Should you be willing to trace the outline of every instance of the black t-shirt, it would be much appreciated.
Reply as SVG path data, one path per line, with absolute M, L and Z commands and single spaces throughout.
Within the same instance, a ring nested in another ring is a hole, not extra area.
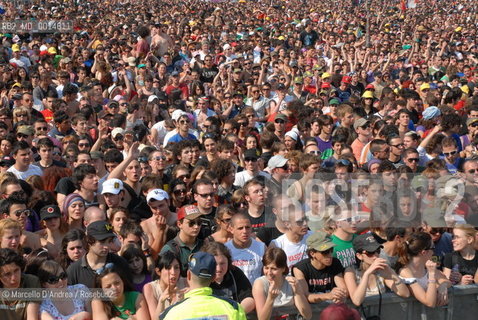
M 222 283 L 220 284 L 213 282 L 210 286 L 213 290 L 213 294 L 220 297 L 224 297 L 239 302 L 239 303 L 246 298 L 252 297 L 252 286 L 250 282 L 245 275 L 242 270 L 237 267 L 232 266 L 230 270 L 225 275 Z
M 48 167 L 43 167 L 40 162 L 40 161 L 33 163 L 42 169 L 43 170 L 47 169 L 48 168 L 56 166 L 56 167 L 60 167 L 64 168 L 67 166 L 64 163 L 56 160 L 53 160 L 52 165 L 51 165 Z
M 300 39 L 304 46 L 311 47 L 309 46 L 314 46 L 316 42 L 318 39 L 318 35 L 316 31 L 312 30 L 309 32 L 308 33 L 305 29 L 300 35 Z
M 55 188 L 55 192 L 58 193 L 65 195 L 68 195 L 72 193 L 76 190 L 76 188 L 71 178 L 72 177 L 64 177 L 59 180 Z
M 267 226 L 265 210 L 260 217 L 253 217 L 249 215 L 249 218 L 251 223 L 252 231 L 253 232 L 257 234 L 261 229 L 266 227 Z
M 215 221 L 216 209 L 217 208 L 213 207 L 211 213 L 207 214 L 208 215 L 203 215 L 200 217 L 201 221 L 201 229 L 198 238 L 203 240 L 205 239 L 213 233 L 215 232 L 216 226 Z
M 478 251 L 475 251 L 474 259 L 470 260 L 464 260 L 460 253 L 458 252 L 447 253 L 444 258 L 443 266 L 450 269 L 453 269 L 454 265 L 458 264 L 459 268 L 459 272 L 463 275 L 470 275 L 474 276 L 478 267 Z
M 215 66 L 210 67 L 212 68 L 206 68 L 206 67 L 199 69 L 200 79 L 201 82 L 208 83 L 212 83 L 214 79 L 219 72 L 218 68 Z
M 333 258 L 331 266 L 329 266 L 321 270 L 317 270 L 314 266 L 312 266 L 310 258 L 301 261 L 294 265 L 292 272 L 294 275 L 294 270 L 297 268 L 303 273 L 308 286 L 309 293 L 326 293 L 331 291 L 336 285 L 334 281 L 334 277 L 339 274 L 344 272 L 344 269 L 339 259 Z
M 283 234 L 274 226 L 268 226 L 270 227 L 265 227 L 260 229 L 257 233 L 257 238 L 258 238 L 268 246 L 269 246 L 270 242 Z
M 96 271 L 91 268 L 88 263 L 85 255 L 84 257 L 70 265 L 67 270 L 68 280 L 68 285 L 82 284 L 89 288 L 95 288 Z M 105 265 L 109 263 L 113 263 L 115 267 L 117 267 L 122 274 L 125 279 L 132 279 L 132 274 L 129 267 L 127 261 L 123 258 L 115 254 L 109 253 L 107 256 Z

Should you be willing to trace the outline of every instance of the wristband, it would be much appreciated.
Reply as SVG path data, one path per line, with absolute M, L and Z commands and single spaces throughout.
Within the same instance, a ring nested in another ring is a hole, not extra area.
M 429 279 L 428 282 L 429 283 L 436 283 L 437 281 L 433 279 Z

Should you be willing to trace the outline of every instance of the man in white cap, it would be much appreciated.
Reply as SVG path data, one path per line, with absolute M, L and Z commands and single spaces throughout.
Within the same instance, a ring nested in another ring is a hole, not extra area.
M 166 241 L 166 236 L 168 229 L 176 223 L 176 217 L 169 211 L 169 196 L 167 192 L 161 189 L 154 189 L 149 191 L 146 198 L 148 205 L 152 213 L 151 217 L 141 222 L 141 226 L 148 237 L 150 246 L 154 254 L 158 254 Z
M 124 197 L 124 189 L 123 182 L 119 179 L 114 178 L 105 181 L 102 186 L 102 190 L 101 194 L 102 194 L 104 200 L 105 210 L 108 214 L 108 217 L 111 209 L 116 208 L 121 206 L 121 203 Z
M 188 136 L 190 134 L 194 136 L 197 140 L 197 133 L 191 128 L 190 124 L 187 124 L 187 120 L 188 121 L 190 121 L 189 116 L 189 114 L 184 111 L 180 109 L 176 109 L 178 110 L 173 111 L 171 115 L 172 120 L 176 127 L 175 129 L 168 132 L 164 138 L 163 145 L 165 147 L 166 147 L 168 143 L 174 141 L 170 139 L 176 135 L 178 135 L 180 128 L 181 124 L 180 121 L 181 119 L 185 121 L 186 121 L 183 126 L 187 125 L 188 129 Z
M 281 155 L 275 155 L 270 159 L 268 163 L 268 167 L 270 170 L 271 176 L 271 180 L 266 180 L 268 184 L 268 189 L 270 193 L 276 196 L 282 193 L 282 184 L 283 180 L 287 178 L 290 174 L 288 166 L 288 159 Z
M 118 128 L 114 128 L 111 133 L 111 136 L 115 145 L 118 150 L 123 150 L 124 148 L 124 144 L 123 146 L 125 132 L 123 128 L 117 127 Z

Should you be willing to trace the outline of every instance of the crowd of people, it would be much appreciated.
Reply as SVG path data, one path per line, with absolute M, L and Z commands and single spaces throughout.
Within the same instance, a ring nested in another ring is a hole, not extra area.
M 450 286 L 478 284 L 478 21 L 476 0 L 455 2 L 431 1 L 408 8 L 400 1 L 284 1 L 108 1 L 0 2 L 2 20 L 73 20 L 74 32 L 0 34 L 0 274 L 1 290 L 27 289 L 92 292 L 99 288 L 108 293 L 107 298 L 28 301 L 0 296 L 1 319 L 59 319 L 184 319 L 222 316 L 231 319 L 356 319 L 373 316 L 362 305 L 366 297 L 391 292 L 401 297 L 413 297 L 428 307 L 447 305 Z M 313 303 L 332 303 L 318 315 L 313 312 Z

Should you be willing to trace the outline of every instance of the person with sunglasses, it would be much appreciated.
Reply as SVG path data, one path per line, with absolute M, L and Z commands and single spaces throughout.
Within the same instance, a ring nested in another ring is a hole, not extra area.
M 403 151 L 402 158 L 405 165 L 411 169 L 413 173 L 418 173 L 423 172 L 424 168 L 420 166 L 420 156 L 416 148 L 408 148 Z
M 177 227 L 179 228 L 179 232 L 176 237 L 165 244 L 161 250 L 160 255 L 161 255 L 169 251 L 173 252 L 178 258 L 180 262 L 181 274 L 184 277 L 188 268 L 189 258 L 192 254 L 198 252 L 202 246 L 204 241 L 198 238 L 201 228 L 201 222 L 200 218 L 202 214 L 195 205 L 187 205 L 182 207 L 181 207 L 177 213 Z
M 26 230 L 27 222 L 31 214 L 33 214 L 31 210 L 27 208 L 27 204 L 25 200 L 23 195 L 18 192 L 15 192 L 8 198 L 0 201 L 0 216 L 4 219 L 10 218 L 11 219 L 18 222 L 21 226 L 22 230 L 20 238 L 20 244 L 23 249 L 30 248 L 28 249 L 35 250 L 41 247 L 41 244 L 39 235 L 35 233 Z
M 43 299 L 40 306 L 40 320 L 56 319 L 60 320 L 64 320 L 68 319 L 73 320 L 86 320 L 91 319 L 91 307 L 88 300 L 76 298 L 72 299 L 53 299 L 48 297 Z M 82 291 L 87 295 L 88 289 L 85 285 L 79 284 L 68 286 L 67 283 L 67 274 L 59 264 L 53 260 L 45 260 L 39 267 L 37 274 L 42 287 L 48 291 L 55 288 L 55 292 L 66 291 L 70 294 L 79 297 Z
M 386 260 L 379 257 L 382 247 L 375 239 L 371 233 L 367 233 L 355 237 L 353 241 L 353 246 L 356 253 L 357 264 L 347 267 L 344 274 L 344 280 L 346 284 L 350 298 L 356 306 L 360 306 L 366 297 L 385 293 L 387 288 L 394 292 L 399 296 L 405 298 L 409 297 L 410 293 L 404 281 L 391 269 Z
M 354 129 L 357 134 L 357 138 L 353 141 L 351 145 L 355 159 L 360 159 L 363 150 L 366 144 L 368 144 L 372 137 L 372 133 L 371 126 L 370 122 L 364 118 L 358 118 L 353 124 Z
M 411 293 L 417 300 L 426 306 L 432 308 L 448 304 L 448 289 L 452 284 L 438 268 L 438 264 L 432 260 L 435 246 L 431 236 L 425 232 L 413 232 L 402 245 L 399 250 L 399 263 L 403 266 L 399 272 L 400 277 L 411 280 L 408 286 Z
M 347 288 L 345 284 L 343 275 L 344 269 L 337 258 L 332 257 L 333 249 L 335 245 L 332 241 L 329 234 L 323 231 L 318 231 L 311 235 L 307 240 L 307 258 L 299 262 L 292 267 L 292 274 L 299 280 L 304 280 L 308 285 L 308 292 L 307 296 L 309 303 L 317 303 L 323 301 L 330 300 L 336 303 L 344 302 L 348 295 Z
M 458 168 L 462 166 L 464 159 L 460 157 L 459 150 L 459 146 L 458 146 L 455 138 L 451 136 L 443 138 L 441 145 L 442 151 L 448 172 L 452 174 L 456 174 L 458 172 Z

